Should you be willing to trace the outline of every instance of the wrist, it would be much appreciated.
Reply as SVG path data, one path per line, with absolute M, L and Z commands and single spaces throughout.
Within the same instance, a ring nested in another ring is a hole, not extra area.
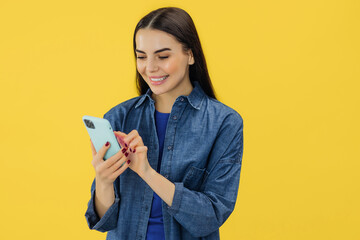
M 146 169 L 139 174 L 142 179 L 146 182 L 150 179 L 151 179 L 154 174 L 156 174 L 156 171 L 149 165 Z
M 113 183 L 105 182 L 101 181 L 97 179 L 95 180 L 96 186 L 96 188 L 100 190 L 105 191 L 110 189 L 113 188 Z

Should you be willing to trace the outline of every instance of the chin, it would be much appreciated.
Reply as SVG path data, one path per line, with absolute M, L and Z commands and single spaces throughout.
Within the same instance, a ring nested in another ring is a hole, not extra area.
M 167 88 L 169 87 L 167 87 L 163 85 L 157 86 L 153 85 L 150 83 L 148 83 L 148 85 L 152 92 L 153 93 L 157 95 L 160 95 L 165 93 L 170 90 Z
M 151 88 L 152 93 L 156 95 L 160 95 L 166 93 L 166 90 L 156 89 L 157 88 L 153 89 L 155 88 Z

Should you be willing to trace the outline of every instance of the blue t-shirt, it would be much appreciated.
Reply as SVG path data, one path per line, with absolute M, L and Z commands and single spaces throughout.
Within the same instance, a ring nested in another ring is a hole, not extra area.
M 148 240 L 158 240 L 165 239 L 162 210 L 162 199 L 154 192 L 151 210 L 150 217 L 148 222 L 148 226 L 146 238 Z M 157 133 L 159 144 L 159 157 L 158 161 L 157 172 L 160 172 L 161 161 L 162 159 L 162 155 L 167 124 L 170 113 L 162 113 L 155 110 L 155 121 Z

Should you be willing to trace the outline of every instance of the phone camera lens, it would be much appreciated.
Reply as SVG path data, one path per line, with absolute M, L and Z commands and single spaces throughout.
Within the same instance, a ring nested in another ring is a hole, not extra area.
M 84 121 L 87 127 L 90 128 L 95 129 L 95 127 L 92 121 L 87 119 L 84 119 Z

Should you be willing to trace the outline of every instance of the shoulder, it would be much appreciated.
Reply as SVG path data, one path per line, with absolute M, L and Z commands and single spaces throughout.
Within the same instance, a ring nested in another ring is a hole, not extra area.
M 121 103 L 113 107 L 104 114 L 104 117 L 109 117 L 113 115 L 124 114 L 128 112 L 129 110 L 133 108 L 142 97 L 143 96 L 139 96 L 132 98 Z
M 120 130 L 120 132 L 123 128 L 124 122 L 127 116 L 140 100 L 142 99 L 143 95 L 129 99 L 113 107 L 104 114 L 103 118 L 107 119 L 111 124 L 114 130 L 116 131 Z
M 226 125 L 226 127 L 242 127 L 243 123 L 243 119 L 241 115 L 234 109 L 227 105 L 213 98 L 207 97 L 206 100 L 206 111 L 215 118 L 222 122 L 222 125 Z

